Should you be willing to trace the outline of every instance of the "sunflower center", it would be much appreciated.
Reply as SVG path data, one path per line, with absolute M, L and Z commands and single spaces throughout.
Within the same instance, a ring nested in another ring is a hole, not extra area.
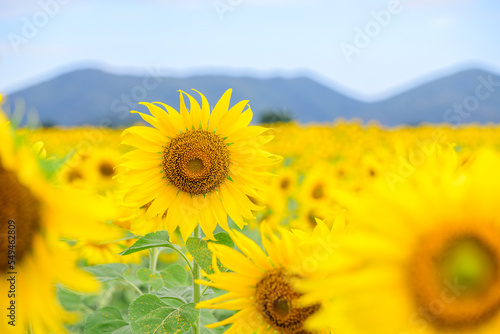
M 274 312 L 275 312 L 281 316 L 286 316 L 289 312 L 289 306 L 287 300 L 283 299 L 279 299 L 275 301 L 274 300 L 273 306 Z
M 256 293 L 255 298 L 258 310 L 270 326 L 284 334 L 305 334 L 310 333 L 304 329 L 304 324 L 308 317 L 314 313 L 319 309 L 319 305 L 315 305 L 304 307 L 297 306 L 297 301 L 301 294 L 297 292 L 291 287 L 289 282 L 291 278 L 298 278 L 288 273 L 284 270 L 278 268 L 267 272 L 260 282 L 256 286 Z
M 422 239 L 418 253 L 415 257 L 413 269 L 410 274 L 417 302 L 424 317 L 437 326 L 448 329 L 467 328 L 475 328 L 488 321 L 500 311 L 500 231 L 497 227 L 489 226 L 482 226 L 478 224 L 469 226 L 449 226 L 428 235 Z
M 441 259 L 441 265 L 442 277 L 449 281 L 455 280 L 466 287 L 463 292 L 471 296 L 478 295 L 485 292 L 494 282 L 497 270 L 495 262 L 495 256 L 480 240 L 473 238 L 456 239 L 444 253 Z
M 67 181 L 70 183 L 74 182 L 74 181 L 83 179 L 83 177 L 82 173 L 75 169 L 71 169 L 67 174 Z
M 23 256 L 30 250 L 33 237 L 40 225 L 39 203 L 27 188 L 19 182 L 15 173 L 4 169 L 3 168 L 0 160 L 0 224 L 1 228 L 0 233 L 0 272 L 4 273 L 11 270 L 9 266 L 9 261 L 14 260 L 16 265 L 22 261 Z
M 185 132 L 174 138 L 168 143 L 163 152 L 163 170 L 168 181 L 183 191 L 193 195 L 207 194 L 216 189 L 225 181 L 229 174 L 230 155 L 228 147 L 222 138 L 214 133 L 204 130 L 193 130 Z
M 187 162 L 186 166 L 187 166 L 188 171 L 194 174 L 197 174 L 203 171 L 204 169 L 203 159 L 195 158 Z
M 99 166 L 99 171 L 102 176 L 110 178 L 111 177 L 114 175 L 114 169 L 113 165 L 107 162 L 102 162 Z
M 290 181 L 288 178 L 284 178 L 286 179 L 281 180 L 280 186 L 282 190 L 287 190 L 289 187 L 291 182 Z
M 312 197 L 315 199 L 320 199 L 324 197 L 324 188 L 323 184 L 318 184 L 313 188 L 312 193 Z

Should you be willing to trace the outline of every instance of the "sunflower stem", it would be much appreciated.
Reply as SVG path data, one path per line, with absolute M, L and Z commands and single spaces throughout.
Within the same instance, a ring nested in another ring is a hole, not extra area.
M 199 303 L 201 300 L 201 290 L 200 285 L 199 285 L 194 281 L 200 278 L 200 268 L 199 266 L 193 258 L 192 274 L 193 280 L 193 300 L 195 304 Z M 195 321 L 193 325 L 193 334 L 200 334 L 200 315 L 198 314 Z M 196 238 L 200 238 L 201 236 L 201 230 L 199 225 L 197 225 L 192 235 Z
M 193 270 L 191 262 L 187 257 L 182 251 L 175 248 L 172 249 L 177 252 L 183 258 L 187 265 L 190 271 L 192 277 L 193 273 Z
M 149 258 L 150 262 L 149 265 L 149 269 L 154 272 L 156 271 L 157 262 L 159 254 L 158 248 L 154 247 L 156 248 L 150 248 L 149 251 Z M 148 293 L 151 293 L 152 289 L 150 284 L 148 284 Z
M 131 286 L 141 295 L 143 295 L 142 291 L 133 283 L 127 279 L 126 278 L 122 279 Z

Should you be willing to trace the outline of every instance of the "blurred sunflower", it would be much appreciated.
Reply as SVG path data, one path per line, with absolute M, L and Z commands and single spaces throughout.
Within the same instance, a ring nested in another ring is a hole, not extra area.
M 272 190 L 274 191 L 268 193 L 278 194 L 281 197 L 293 195 L 296 190 L 297 185 L 298 175 L 297 171 L 289 167 L 280 167 L 279 172 L 275 178 L 273 178 L 272 185 Z
M 300 283 L 300 290 L 306 292 L 304 299 L 309 302 L 332 302 L 317 313 L 311 320 L 309 328 L 318 328 L 334 322 L 331 315 L 336 314 L 335 319 L 342 319 L 344 327 L 334 329 L 347 333 L 485 333 L 496 333 L 500 328 L 500 219 L 498 212 L 498 199 L 500 195 L 500 179 L 496 175 L 500 167 L 500 156 L 490 151 L 479 151 L 474 162 L 462 168 L 453 149 L 435 146 L 433 154 L 406 180 L 391 191 L 387 183 L 377 182 L 369 195 L 356 200 L 351 197 L 345 199 L 353 201 L 350 213 L 353 231 L 341 239 L 342 249 L 322 264 L 309 281 Z M 340 263 L 350 264 L 341 268 Z
M 100 191 L 104 191 L 112 189 L 117 185 L 113 178 L 118 172 L 114 167 L 120 163 L 120 153 L 115 147 L 96 147 L 85 161 L 82 166 L 87 172 L 90 185 L 95 189 Z
M 269 180 L 270 188 L 264 195 L 264 200 L 263 204 L 265 205 L 266 209 L 259 214 L 257 221 L 259 222 L 265 220 L 271 228 L 275 228 L 285 223 L 289 217 L 289 203 L 295 191 L 298 177 L 297 172 L 288 167 L 283 167 L 279 166 L 278 170 L 274 172 L 277 175 Z
M 213 238 L 213 231 L 218 223 L 223 229 L 228 230 L 227 215 L 241 228 L 245 225 L 244 219 L 254 219 L 252 211 L 261 209 L 247 197 L 260 198 L 259 190 L 267 188 L 264 179 L 266 173 L 259 169 L 271 164 L 276 160 L 275 156 L 260 149 L 261 145 L 269 141 L 273 137 L 261 135 L 268 129 L 256 126 L 248 126 L 253 116 L 250 107 L 246 108 L 248 101 L 240 101 L 229 109 L 231 90 L 227 90 L 211 111 L 207 99 L 200 93 L 202 101 L 201 107 L 192 96 L 184 92 L 180 91 L 180 113 L 172 107 L 159 102 L 149 103 L 143 102 L 153 116 L 134 111 L 153 127 L 137 126 L 126 129 L 123 133 L 123 143 L 137 148 L 123 156 L 126 161 L 122 164 L 127 170 L 118 178 L 123 181 L 128 192 L 125 196 L 125 200 L 146 207 L 148 217 L 165 216 L 163 227 L 171 233 L 178 227 L 185 240 L 199 223 L 207 238 Z M 184 101 L 184 94 L 188 97 L 190 105 L 189 112 Z
M 15 138 L 4 115 L 0 111 L 0 186 L 0 259 L 0 289 L 6 293 L 11 289 L 11 283 L 15 282 L 15 295 L 8 299 L 2 297 L 2 309 L 6 310 L 13 300 L 15 304 L 15 326 L 8 325 L 8 317 L 0 322 L 0 333 L 25 333 L 29 328 L 36 333 L 65 333 L 64 323 L 74 319 L 74 315 L 63 310 L 56 300 L 55 282 L 59 282 L 71 289 L 86 292 L 96 291 L 99 285 L 90 275 L 79 270 L 76 266 L 77 257 L 67 244 L 59 241 L 62 235 L 75 236 L 80 234 L 87 235 L 95 232 L 93 223 L 98 214 L 87 209 L 95 205 L 96 210 L 103 210 L 99 214 L 112 214 L 111 210 L 93 200 L 85 200 L 85 197 L 72 197 L 70 193 L 53 188 L 47 183 L 31 150 L 22 144 L 19 138 Z M 15 239 L 10 232 L 9 226 L 15 226 Z
M 317 260 L 299 246 L 312 234 L 300 231 L 296 234 L 284 229 L 280 229 L 281 238 L 274 234 L 265 222 L 261 226 L 262 243 L 267 254 L 251 239 L 236 231 L 230 233 L 232 238 L 240 252 L 224 245 L 211 243 L 210 247 L 214 254 L 214 262 L 215 274 L 206 275 L 210 282 L 197 279 L 197 283 L 228 291 L 228 293 L 215 298 L 198 303 L 196 307 L 218 309 L 237 310 L 238 312 L 225 320 L 206 326 L 210 328 L 233 324 L 225 333 L 259 333 L 305 334 L 312 333 L 304 328 L 305 321 L 323 306 L 319 302 L 306 305 L 299 302 L 301 295 L 294 287 L 297 281 L 307 280 L 308 274 L 306 263 Z M 319 227 L 313 232 L 316 234 L 331 234 L 325 224 L 321 223 Z M 222 272 L 218 270 L 215 258 L 219 259 L 224 266 L 234 272 Z M 313 333 L 330 333 L 328 324 Z
M 317 204 L 326 203 L 332 201 L 332 190 L 338 187 L 336 180 L 334 177 L 334 170 L 331 165 L 324 162 L 319 162 L 310 168 L 305 176 L 303 181 L 299 188 L 298 199 L 300 203 Z

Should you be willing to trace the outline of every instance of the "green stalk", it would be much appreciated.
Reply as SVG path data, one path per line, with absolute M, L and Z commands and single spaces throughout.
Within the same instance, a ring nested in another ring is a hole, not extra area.
M 192 272 L 193 284 L 193 300 L 195 304 L 199 303 L 201 300 L 201 290 L 200 285 L 196 284 L 195 281 L 196 280 L 200 278 L 200 268 L 198 264 L 193 260 Z M 193 334 L 200 334 L 200 316 L 199 313 L 193 325 Z M 200 238 L 201 236 L 201 230 L 199 225 L 197 225 L 193 233 L 194 237 L 196 238 Z
M 133 283 L 132 282 L 125 278 L 123 278 L 124 282 L 128 283 L 131 286 L 141 295 L 143 294 L 141 290 Z
M 156 248 L 150 248 L 149 251 L 149 269 L 154 272 L 155 271 L 156 271 L 157 262 L 159 254 L 158 248 L 154 247 Z M 151 293 L 152 289 L 150 284 L 148 284 L 148 293 Z

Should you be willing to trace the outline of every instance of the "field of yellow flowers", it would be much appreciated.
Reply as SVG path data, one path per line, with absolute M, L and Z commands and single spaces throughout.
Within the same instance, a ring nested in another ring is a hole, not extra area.
M 395 334 L 412 333 L 496 333 L 500 327 L 500 127 L 496 125 L 424 125 L 413 127 L 384 128 L 377 124 L 338 120 L 331 124 L 287 124 L 249 125 L 253 115 L 246 101 L 232 101 L 230 89 L 217 101 L 207 101 L 201 93 L 180 93 L 180 102 L 144 103 L 137 116 L 137 125 L 126 129 L 88 128 L 61 128 L 17 129 L 0 113 L 0 171 L 1 225 L 0 235 L 2 318 L 0 333 L 84 333 L 88 334 L 205 333 L 272 333 L 295 334 L 318 333 L 352 334 L 357 333 Z

